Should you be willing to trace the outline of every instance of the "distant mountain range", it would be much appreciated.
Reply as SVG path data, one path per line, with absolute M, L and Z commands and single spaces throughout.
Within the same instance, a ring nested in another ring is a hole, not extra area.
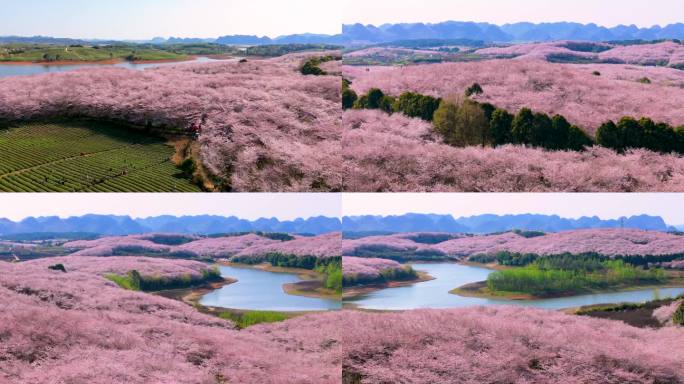
M 300 218 L 289 221 L 283 221 L 273 218 L 263 218 L 253 221 L 232 217 L 204 215 L 196 216 L 161 216 L 136 219 L 129 216 L 99 215 L 85 215 L 85 216 L 65 218 L 53 217 L 30 217 L 17 222 L 6 219 L 0 219 L 0 235 L 23 233 L 64 232 L 85 232 L 106 235 L 122 235 L 152 232 L 165 232 L 203 234 L 256 231 L 297 233 L 308 234 L 322 234 L 341 230 L 341 223 L 339 219 L 321 216 L 304 219 Z
M 124 41 L 59 38 L 42 36 L 25 37 L 19 36 L 0 36 L 0 44 L 29 44 L 78 45 L 91 44 L 108 45 L 125 43 L 144 44 L 187 44 L 212 43 L 226 45 L 246 45 L 250 46 L 257 45 L 290 44 L 330 44 L 334 45 L 343 44 L 344 38 L 340 35 L 308 34 L 309 33 L 302 34 L 288 35 L 272 38 L 264 36 L 260 37 L 255 35 L 234 35 L 224 36 L 217 38 L 190 38 L 172 37 L 168 38 L 158 37 L 148 40 L 130 40 Z
M 345 233 L 372 232 L 380 233 L 401 232 L 454 232 L 477 233 L 489 233 L 505 231 L 516 229 L 527 230 L 534 230 L 550 232 L 578 229 L 599 228 L 634 228 L 646 230 L 668 231 L 676 228 L 667 225 L 661 217 L 645 215 L 633 216 L 615 220 L 604 220 L 595 216 L 576 219 L 563 218 L 556 215 L 525 214 L 515 215 L 499 215 L 487 214 L 475 216 L 455 218 L 450 215 L 426 214 L 416 214 L 412 213 L 399 216 L 358 216 L 344 217 L 342 226 Z
M 150 40 L 128 41 L 136 43 L 170 44 L 185 43 L 214 43 L 226 45 L 257 45 L 305 43 L 345 45 L 364 45 L 384 43 L 402 40 L 433 39 L 464 39 L 491 43 L 532 42 L 562 40 L 585 40 L 594 41 L 684 39 L 684 23 L 671 24 L 663 27 L 657 25 L 647 28 L 640 28 L 634 25 L 621 25 L 610 28 L 591 23 L 587 24 L 569 22 L 535 23 L 524 22 L 500 25 L 485 23 L 454 21 L 447 21 L 439 23 L 405 23 L 374 25 L 353 24 L 343 25 L 341 34 L 332 35 L 307 33 L 287 35 L 271 38 L 266 36 L 246 35 L 229 35 L 213 38 L 156 37 Z M 63 45 L 95 43 L 102 44 L 118 43 L 112 40 L 69 39 L 40 36 L 29 37 L 7 36 L 0 38 L 0 44 L 15 43 L 59 44 Z
M 464 39 L 481 40 L 487 42 L 531 42 L 561 40 L 583 40 L 596 41 L 629 40 L 684 39 L 684 23 L 671 24 L 664 27 L 656 26 L 648 28 L 640 28 L 634 25 L 621 25 L 609 28 L 593 24 L 584 24 L 568 22 L 544 23 L 535 24 L 526 22 L 499 25 L 485 23 L 450 21 L 433 24 L 415 23 L 385 24 L 378 26 L 357 24 L 343 25 L 342 34 L 345 44 L 368 44 L 388 42 L 399 40 L 424 39 Z
M 113 44 L 120 43 L 120 41 L 110 40 L 96 40 L 64 38 L 60 38 L 45 36 L 33 36 L 29 37 L 23 36 L 0 36 L 0 44 L 42 44 L 63 45 L 104 44 Z

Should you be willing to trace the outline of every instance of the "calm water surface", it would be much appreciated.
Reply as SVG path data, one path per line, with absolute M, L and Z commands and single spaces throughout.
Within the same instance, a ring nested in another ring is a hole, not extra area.
M 486 305 L 524 305 L 547 309 L 560 309 L 587 305 L 624 302 L 642 302 L 660 298 L 673 297 L 684 293 L 684 288 L 669 288 L 647 289 L 633 291 L 583 295 L 551 299 L 532 300 L 522 301 L 465 297 L 447 293 L 451 290 L 465 284 L 486 280 L 487 276 L 494 271 L 485 268 L 449 263 L 434 263 L 430 264 L 413 264 L 414 269 L 427 272 L 436 279 L 403 287 L 383 289 L 354 299 L 345 299 L 345 302 L 352 303 L 362 308 L 396 310 L 423 308 L 450 308 Z
M 296 274 L 271 272 L 249 268 L 242 268 L 227 266 L 220 266 L 222 277 L 230 277 L 238 280 L 238 282 L 223 287 L 205 295 L 200 301 L 201 305 L 237 309 L 256 310 L 291 311 L 333 310 L 341 308 L 341 301 L 290 295 L 285 293 L 283 289 L 283 284 L 301 281 Z
M 198 57 L 194 60 L 179 62 L 145 63 L 138 64 L 129 62 L 123 62 L 112 64 L 86 64 L 47 65 L 38 63 L 34 64 L 18 65 L 14 64 L 0 63 L 0 78 L 5 77 L 18 76 L 70 71 L 83 68 L 108 66 L 124 68 L 136 70 L 143 70 L 149 68 L 172 65 L 180 65 L 190 63 L 196 63 L 222 61 L 222 59 L 214 59 L 206 57 Z

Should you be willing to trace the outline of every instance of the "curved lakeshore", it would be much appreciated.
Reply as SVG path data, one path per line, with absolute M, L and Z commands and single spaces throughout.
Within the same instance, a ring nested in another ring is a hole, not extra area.
M 668 297 L 675 297 L 684 293 L 684 285 L 639 287 L 635 289 L 552 298 L 540 298 L 520 297 L 515 300 L 499 296 L 479 297 L 472 295 L 462 295 L 450 293 L 457 287 L 484 281 L 494 270 L 471 264 L 449 263 L 417 263 L 412 265 L 414 269 L 433 276 L 434 280 L 395 287 L 391 287 L 368 291 L 358 296 L 344 298 L 344 308 L 355 308 L 369 310 L 405 310 L 423 308 L 456 308 L 472 306 L 506 305 L 527 306 L 557 310 L 580 307 L 589 305 L 626 302 L 637 303 Z
M 200 296 L 195 302 L 206 307 L 210 307 L 245 310 L 293 312 L 305 312 L 340 309 L 341 305 L 340 296 L 333 294 L 322 288 L 321 275 L 314 271 L 291 268 L 274 267 L 268 264 L 252 265 L 239 264 L 227 262 L 220 262 L 219 266 L 222 276 L 237 280 L 234 284 L 225 285 L 209 290 L 200 290 L 194 294 Z
M 418 277 L 410 280 L 398 280 L 378 283 L 362 284 L 344 288 L 343 299 L 351 299 L 363 296 L 379 290 L 409 286 L 436 279 L 427 273 L 420 271 L 416 271 Z
M 467 297 L 490 299 L 502 299 L 519 301 L 532 300 L 539 300 L 563 298 L 567 298 L 585 295 L 596 295 L 637 291 L 653 289 L 680 288 L 684 288 L 684 281 L 679 280 L 673 281 L 666 284 L 652 285 L 635 285 L 601 289 L 591 289 L 587 288 L 580 291 L 565 292 L 560 294 L 552 295 L 533 295 L 517 292 L 498 291 L 494 292 L 489 289 L 486 281 L 481 281 L 465 284 L 449 291 L 450 294 Z

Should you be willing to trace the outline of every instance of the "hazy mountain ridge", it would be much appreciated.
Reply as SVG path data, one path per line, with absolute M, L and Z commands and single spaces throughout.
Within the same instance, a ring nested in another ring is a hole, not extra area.
M 259 45 L 290 44 L 304 44 L 308 43 L 317 44 L 342 44 L 345 40 L 341 34 L 333 35 L 304 33 L 300 34 L 287 35 L 271 38 L 266 36 L 246 35 L 233 35 L 221 36 L 217 38 L 209 38 L 157 37 L 147 40 L 107 40 L 62 38 L 42 36 L 0 36 L 0 44 L 39 44 L 62 45 L 86 45 L 90 44 L 111 45 L 126 43 L 143 44 L 191 44 L 212 43 L 224 45 L 244 45 L 248 46 Z
M 149 40 L 135 40 L 136 43 L 170 44 L 183 43 L 214 43 L 226 45 L 257 45 L 305 43 L 350 45 L 384 43 L 400 40 L 427 39 L 462 39 L 479 40 L 490 43 L 495 42 L 505 43 L 514 42 L 535 42 L 559 40 L 587 40 L 592 41 L 635 40 L 684 39 L 684 23 L 678 23 L 661 26 L 657 25 L 646 28 L 641 28 L 634 25 L 620 25 L 610 28 L 592 23 L 586 24 L 571 22 L 538 23 L 522 22 L 499 25 L 483 22 L 446 21 L 438 23 L 389 23 L 378 26 L 358 24 L 342 24 L 342 33 L 333 35 L 309 33 L 292 34 L 275 37 L 239 34 L 222 36 L 215 38 L 156 37 Z M 118 41 L 110 40 L 57 38 L 42 36 L 25 37 L 15 36 L 0 36 L 0 43 L 73 44 L 114 44 Z
M 341 224 L 340 219 L 322 216 L 281 221 L 275 218 L 262 218 L 250 221 L 233 216 L 229 217 L 206 215 L 176 217 L 168 215 L 134 219 L 129 216 L 101 215 L 86 215 L 77 217 L 61 218 L 53 216 L 47 217 L 29 217 L 17 222 L 6 219 L 0 219 L 0 234 L 30 233 L 43 232 L 87 232 L 105 235 L 124 235 L 151 232 L 166 232 L 203 234 L 256 231 L 317 234 L 341 231 Z
M 399 216 L 358 216 L 344 217 L 342 225 L 344 233 L 351 232 L 450 232 L 489 233 L 505 231 L 516 229 L 552 232 L 577 229 L 602 228 L 633 228 L 646 230 L 667 231 L 675 229 L 658 216 L 641 215 L 621 218 L 604 220 L 596 216 L 573 219 L 563 218 L 556 215 L 525 214 L 515 215 L 498 215 L 488 214 L 466 217 L 455 218 L 451 215 L 421 214 L 411 213 Z
M 524 22 L 499 25 L 484 23 L 453 21 L 448 21 L 434 24 L 426 23 L 410 23 L 384 24 L 379 26 L 358 24 L 343 25 L 343 34 L 345 42 L 368 43 L 379 43 L 397 40 L 438 38 L 445 39 L 457 39 L 462 38 L 480 40 L 488 42 L 520 42 L 566 40 L 587 40 L 591 41 L 634 40 L 684 39 L 684 23 L 671 24 L 663 27 L 657 25 L 649 28 L 640 28 L 634 25 L 620 25 L 609 28 L 591 23 L 587 24 L 567 22 L 543 23 L 534 23 Z

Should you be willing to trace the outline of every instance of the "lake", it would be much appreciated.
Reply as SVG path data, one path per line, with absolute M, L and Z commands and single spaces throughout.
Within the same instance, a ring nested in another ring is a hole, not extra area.
M 138 70 L 163 66 L 184 64 L 191 63 L 198 63 L 220 61 L 225 59 L 214 59 L 207 57 L 198 57 L 194 60 L 178 62 L 142 63 L 121 62 L 112 64 L 80 63 L 78 64 L 51 65 L 38 63 L 32 64 L 16 64 L 0 63 L 0 78 L 6 77 L 41 74 L 48 73 L 65 72 L 83 68 L 110 66 Z
M 351 303 L 361 308 L 383 310 L 401 310 L 423 308 L 452 308 L 472 306 L 501 305 L 522 305 L 554 310 L 596 304 L 627 302 L 637 303 L 661 298 L 674 297 L 684 293 L 684 288 L 660 288 L 608 293 L 582 295 L 559 298 L 521 301 L 517 300 L 494 299 L 467 297 L 449 294 L 450 290 L 466 284 L 486 280 L 487 276 L 494 271 L 484 268 L 453 263 L 434 263 L 426 264 L 411 264 L 415 270 L 425 271 L 436 279 L 403 287 L 382 289 L 353 299 L 345 299 L 344 303 Z
M 286 294 L 283 289 L 283 284 L 297 282 L 302 280 L 295 274 L 270 272 L 252 268 L 244 268 L 220 265 L 221 276 L 237 279 L 236 283 L 224 286 L 202 297 L 200 304 L 207 306 L 247 310 L 299 311 L 337 310 L 341 308 L 341 301 L 292 295 Z

